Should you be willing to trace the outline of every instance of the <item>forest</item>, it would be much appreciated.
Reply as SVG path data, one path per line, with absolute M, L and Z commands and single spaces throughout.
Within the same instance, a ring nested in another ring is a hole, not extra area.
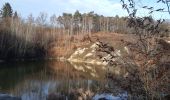
M 91 36 L 91 34 L 99 32 L 103 32 L 107 34 L 113 32 L 123 34 L 133 34 L 133 29 L 128 27 L 127 26 L 127 17 L 119 17 L 118 15 L 114 17 L 106 17 L 102 15 L 99 15 L 93 12 L 94 11 L 81 14 L 77 9 L 74 14 L 68 13 L 63 13 L 63 15 L 57 17 L 55 14 L 49 17 L 48 17 L 47 13 L 43 12 L 41 12 L 37 18 L 34 18 L 31 14 L 25 19 L 21 18 L 17 13 L 17 11 L 13 12 L 13 10 L 9 3 L 6 3 L 2 8 L 2 10 L 0 22 L 0 30 L 1 34 L 0 36 L 1 40 L 0 44 L 0 58 L 5 60 L 14 59 L 25 59 L 38 58 L 49 57 L 48 55 L 48 51 L 50 48 L 51 44 L 55 42 L 57 46 L 63 45 L 62 44 L 68 48 L 72 49 L 72 47 L 71 43 L 77 41 L 75 42 L 80 42 L 81 38 Z M 168 36 L 169 34 L 170 33 L 163 31 L 168 27 L 169 23 L 164 23 L 160 25 L 162 30 L 164 30 L 159 34 L 162 36 Z M 153 20 L 151 16 L 150 16 L 152 20 Z

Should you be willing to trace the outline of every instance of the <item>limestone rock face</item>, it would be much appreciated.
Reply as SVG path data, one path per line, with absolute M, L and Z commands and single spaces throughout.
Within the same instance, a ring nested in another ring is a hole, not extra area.
M 101 58 L 100 58 L 97 56 L 99 52 L 97 50 L 98 47 L 99 49 L 98 45 L 99 47 L 99 43 L 97 42 L 88 47 L 77 48 L 77 50 L 75 50 L 75 51 L 68 59 L 68 61 L 78 63 L 87 63 L 97 65 L 104 65 L 104 66 L 108 65 L 108 62 L 107 62 L 103 60 L 107 60 L 107 59 L 115 61 L 115 60 L 119 60 L 118 58 L 124 55 L 125 54 L 129 54 L 130 52 L 128 48 L 129 47 L 125 47 L 120 50 L 119 49 L 115 49 L 114 55 L 118 57 L 116 58 L 112 58 L 110 54 L 106 54 L 101 56 Z
M 86 63 L 100 65 L 104 65 L 104 64 L 101 59 L 99 59 L 96 55 L 96 49 L 98 45 L 97 46 L 97 42 L 93 44 L 89 47 L 81 48 L 79 48 L 67 59 L 71 62 L 82 63 L 80 62 Z

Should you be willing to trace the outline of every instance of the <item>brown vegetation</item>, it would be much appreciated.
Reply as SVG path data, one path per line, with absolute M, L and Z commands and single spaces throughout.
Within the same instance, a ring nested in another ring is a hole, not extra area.
M 135 7 L 135 2 L 132 0 L 127 1 L 127 5 L 124 0 L 121 0 L 123 8 L 126 9 L 129 14 L 129 18 L 127 18 L 127 24 L 130 29 L 132 29 L 131 33 L 135 35 L 135 41 L 131 42 L 132 41 L 127 41 L 121 40 L 123 44 L 128 47 L 131 52 L 129 54 L 125 55 L 116 55 L 115 57 L 115 48 L 113 49 L 108 49 L 113 47 L 104 42 L 99 41 L 100 43 L 99 47 L 99 51 L 104 52 L 107 56 L 108 54 L 112 56 L 111 58 L 105 60 L 106 61 L 112 66 L 121 66 L 125 67 L 129 74 L 126 80 L 127 81 L 128 79 L 128 88 L 130 92 L 130 93 L 134 93 L 134 95 L 139 95 L 139 93 L 143 94 L 146 98 L 144 99 L 156 99 L 164 97 L 162 94 L 167 95 L 169 95 L 170 88 L 168 83 L 169 81 L 169 68 L 168 68 L 170 60 L 169 43 L 168 43 L 163 39 L 162 38 L 161 32 L 163 29 L 163 33 L 168 31 L 166 30 L 168 29 L 161 28 L 164 20 L 160 20 L 154 21 L 150 16 L 141 18 L 136 16 L 136 12 L 137 10 Z M 118 60 L 114 60 L 112 58 L 116 59 L 120 59 Z M 131 89 L 134 88 L 133 90 Z

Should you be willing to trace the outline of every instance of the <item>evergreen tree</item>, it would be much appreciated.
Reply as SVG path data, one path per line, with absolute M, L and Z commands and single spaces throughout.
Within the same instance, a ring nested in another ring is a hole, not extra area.
M 18 14 L 15 10 L 15 12 L 13 16 L 14 19 L 17 19 L 18 18 Z
M 73 18 L 74 16 L 74 32 L 78 31 L 80 29 L 82 20 L 82 16 L 80 12 L 78 10 L 74 13 Z
M 2 17 L 4 18 L 8 17 L 12 17 L 13 11 L 11 5 L 9 3 L 5 3 L 5 4 L 2 9 Z
M 82 20 L 82 16 L 80 12 L 77 10 L 74 14 L 74 19 L 78 20 Z

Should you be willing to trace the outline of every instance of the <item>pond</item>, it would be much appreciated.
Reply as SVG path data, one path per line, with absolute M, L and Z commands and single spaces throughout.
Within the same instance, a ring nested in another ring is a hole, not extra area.
M 62 100 L 74 100 L 78 99 L 81 100 L 81 98 L 98 100 L 100 98 L 108 98 L 116 100 L 122 100 L 123 97 L 126 100 L 126 96 L 127 92 L 121 89 L 113 83 L 109 82 L 108 81 L 105 77 L 107 70 L 107 68 L 103 66 L 96 66 L 85 64 L 75 64 L 64 61 L 65 62 L 59 61 L 29 61 L 25 62 L 19 62 L 1 63 L 0 66 L 0 93 L 4 93 L 16 96 L 21 97 L 22 100 L 52 100 L 55 98 L 59 98 Z M 105 92 L 106 88 L 108 88 L 114 90 L 110 92 L 110 90 L 106 91 Z

